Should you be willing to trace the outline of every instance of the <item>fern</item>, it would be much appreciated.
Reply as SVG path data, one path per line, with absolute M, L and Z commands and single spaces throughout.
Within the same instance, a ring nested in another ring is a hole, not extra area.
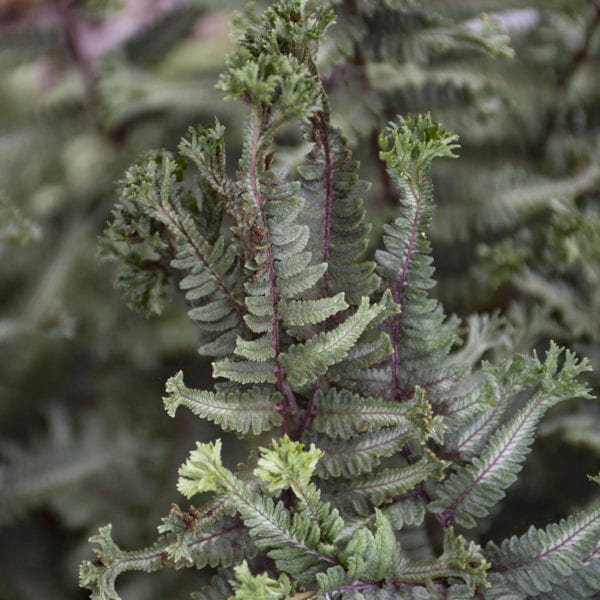
M 500 315 L 472 316 L 464 327 L 457 318 L 445 319 L 442 305 L 431 295 L 434 284 L 429 231 L 433 210 L 433 159 L 454 157 L 458 139 L 426 114 L 400 118 L 377 136 L 378 151 L 398 203 L 394 221 L 384 227 L 382 245 L 369 261 L 366 216 L 361 197 L 365 190 L 347 140 L 332 123 L 332 113 L 317 59 L 318 48 L 334 18 L 329 7 L 302 0 L 280 0 L 260 16 L 247 16 L 245 29 L 217 86 L 230 99 L 240 99 L 248 108 L 241 156 L 234 176 L 226 171 L 224 129 L 220 124 L 190 130 L 176 154 L 158 153 L 143 159 L 126 177 L 121 200 L 105 236 L 110 248 L 130 268 L 122 282 L 142 303 L 154 286 L 162 294 L 168 279 L 183 277 L 179 285 L 191 307 L 189 314 L 200 330 L 203 352 L 213 356 L 214 391 L 186 388 L 181 371 L 168 380 L 164 406 L 172 416 L 180 406 L 238 436 L 260 435 L 269 442 L 237 469 L 228 467 L 222 457 L 223 441 L 199 442 L 179 471 L 178 490 L 188 499 L 207 494 L 208 503 L 200 509 L 174 507 L 161 528 L 158 543 L 139 554 L 120 550 L 104 529 L 96 540 L 99 563 L 84 563 L 80 582 L 98 598 L 117 598 L 114 582 L 121 570 L 193 566 L 214 575 L 213 584 L 198 591 L 196 598 L 347 598 L 468 598 L 537 593 L 567 585 L 592 586 L 597 534 L 597 507 L 516 540 L 482 547 L 482 529 L 469 537 L 454 533 L 455 525 L 471 530 L 494 510 L 518 475 L 544 414 L 562 400 L 590 397 L 588 385 L 579 381 L 589 364 L 552 342 L 543 362 L 536 355 L 510 354 L 514 331 Z M 504 37 L 484 20 L 479 31 L 451 26 L 442 18 L 421 16 L 422 34 L 437 37 L 442 51 L 476 48 L 507 55 Z M 291 131 L 304 135 L 309 151 L 294 169 L 277 162 L 278 140 Z M 379 19 L 393 9 L 409 20 L 407 2 L 382 11 L 366 1 L 355 6 L 366 19 Z M 425 49 L 433 55 L 436 45 L 425 40 Z
M 495 588 L 489 597 L 502 597 L 507 593 L 517 594 L 522 597 L 551 591 L 554 584 L 561 582 L 583 568 L 593 560 L 600 532 L 600 515 L 597 507 L 551 525 L 543 530 L 532 528 L 520 538 L 514 537 L 502 542 L 499 548 L 491 543 L 485 551 L 494 564 L 489 577 Z

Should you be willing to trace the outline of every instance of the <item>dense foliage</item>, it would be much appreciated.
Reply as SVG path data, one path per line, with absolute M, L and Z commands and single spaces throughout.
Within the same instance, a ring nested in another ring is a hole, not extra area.
M 318 45 L 333 20 L 333 11 L 298 0 L 283 0 L 250 22 L 218 85 L 230 99 L 241 99 L 249 109 L 238 168 L 232 178 L 226 168 L 224 128 L 220 123 L 190 130 L 174 155 L 164 151 L 145 157 L 128 171 L 104 243 L 105 251 L 121 260 L 119 282 L 134 304 L 152 311 L 160 308 L 168 281 L 177 280 L 190 306 L 188 314 L 201 330 L 200 353 L 213 357 L 214 391 L 187 388 L 180 372 L 167 381 L 164 403 L 171 416 L 180 406 L 241 436 L 269 433 L 270 442 L 233 471 L 222 464 L 222 442 L 199 443 L 179 472 L 178 490 L 188 498 L 210 492 L 205 504 L 183 510 L 175 506 L 163 523 L 157 543 L 142 551 L 124 552 L 112 540 L 109 526 L 93 538 L 99 562 L 82 565 L 81 582 L 97 599 L 118 599 L 114 581 L 123 571 L 191 566 L 215 569 L 214 578 L 195 598 L 410 598 L 527 597 L 546 593 L 559 598 L 564 588 L 583 597 L 599 590 L 597 554 L 600 525 L 600 510 L 596 503 L 561 521 L 497 543 L 466 533 L 491 513 L 518 476 L 544 413 L 563 400 L 590 397 L 587 385 L 578 380 L 589 364 L 552 343 L 543 357 L 515 353 L 493 363 L 480 360 L 485 352 L 504 341 L 503 325 L 492 317 L 473 318 L 467 325 L 471 347 L 461 341 L 461 321 L 445 318 L 441 304 L 430 295 L 434 284 L 428 233 L 433 207 L 432 160 L 456 157 L 457 138 L 426 116 L 408 116 L 388 125 L 378 138 L 379 154 L 398 199 L 397 219 L 384 226 L 383 240 L 372 261 L 365 257 L 369 241 L 357 168 L 342 132 L 331 123 L 331 110 L 316 63 Z M 280 130 L 299 122 L 309 153 L 293 168 L 280 168 L 273 153 Z
M 584 477 L 598 469 L 600 412 L 592 402 L 542 394 L 540 376 L 566 368 L 550 338 L 589 358 L 598 373 L 600 278 L 598 274 L 599 7 L 589 0 L 332 1 L 336 24 L 311 22 L 305 57 L 282 42 L 303 27 L 288 29 L 276 41 L 258 9 L 235 17 L 243 48 L 234 54 L 219 87 L 246 102 L 244 62 L 257 63 L 261 120 L 278 111 L 284 123 L 243 124 L 240 103 L 220 101 L 213 85 L 231 43 L 225 36 L 232 2 L 170 0 L 135 14 L 137 2 L 31 1 L 0 6 L 1 143 L 0 182 L 1 321 L 0 416 L 7 443 L 1 444 L 0 595 L 7 598 L 77 598 L 75 565 L 90 554 L 84 539 L 109 520 L 121 545 L 140 548 L 174 497 L 175 472 L 194 440 L 214 438 L 213 423 L 244 438 L 223 437 L 224 464 L 251 457 L 235 473 L 266 498 L 281 498 L 292 519 L 299 509 L 293 486 L 280 493 L 268 483 L 272 466 L 255 473 L 260 445 L 266 461 L 293 460 L 301 440 L 309 454 L 303 473 L 314 472 L 320 501 L 336 506 L 348 527 L 378 528 L 375 507 L 391 518 L 408 564 L 437 560 L 453 546 L 440 526 L 477 524 L 466 538 L 482 547 L 490 540 L 513 539 L 485 549 L 486 562 L 508 561 L 509 550 L 538 552 L 548 537 L 590 530 L 584 516 L 561 522 L 566 515 L 593 505 L 595 486 Z M 208 523 L 206 511 L 173 509 L 154 552 L 127 553 L 114 547 L 105 528 L 101 533 L 109 579 L 124 570 L 161 569 L 156 575 L 119 578 L 118 589 L 124 598 L 184 597 L 214 573 L 213 537 L 195 523 Z M 521 415 L 517 462 L 531 446 L 533 431 L 547 409 L 521 476 L 502 471 L 487 500 L 455 504 L 457 491 L 476 478 L 476 459 L 487 460 L 482 443 Z M 227 583 L 280 577 L 270 558 L 255 559 L 254 542 L 238 516 L 217 555 L 233 566 L 215 584 L 217 598 L 233 593 Z M 339 482 L 383 474 L 420 463 L 433 473 L 403 493 L 415 516 L 390 517 L 389 497 L 346 489 Z M 118 284 L 132 306 L 159 317 L 147 321 L 130 312 L 110 286 L 110 267 L 95 260 L 96 242 L 114 200 L 114 184 L 137 154 L 152 147 L 174 148 L 189 123 L 212 123 L 216 111 L 220 122 L 188 132 L 176 154 L 156 151 L 129 170 L 100 255 L 119 258 Z M 414 142 L 414 162 L 429 152 L 450 155 L 455 141 L 444 129 L 459 133 L 460 160 L 423 161 L 424 179 L 412 193 L 401 149 Z M 281 198 L 287 207 L 261 224 L 248 183 L 251 135 L 256 136 L 257 183 L 266 210 Z M 557 598 L 596 586 L 597 564 L 593 562 L 551 592 Z M 276 306 L 264 305 L 269 247 L 275 267 L 299 270 L 276 286 Z M 194 344 L 215 361 L 220 381 L 213 389 L 207 364 L 192 357 Z M 166 407 L 176 420 L 166 420 L 157 401 L 165 378 L 182 369 L 168 381 Z M 294 107 L 273 104 L 283 75 Z M 554 582 L 556 578 L 524 559 L 530 577 Z M 133 14 L 136 25 L 126 39 L 113 36 Z M 361 397 L 360 425 L 344 416 Z M 416 235 L 405 266 L 406 235 L 425 231 L 428 240 Z M 174 204 L 158 208 L 170 185 Z M 180 301 L 169 303 L 174 283 L 181 286 Z M 184 298 L 199 337 L 185 320 Z M 266 247 L 263 232 L 281 228 Z M 468 425 L 482 435 L 470 446 Z M 431 211 L 431 181 L 436 186 L 436 210 Z M 587 372 L 584 378 L 597 390 L 597 375 Z M 433 118 L 397 118 L 428 111 Z M 201 570 L 171 571 L 194 562 Z M 203 419 L 195 419 L 176 407 L 186 406 Z M 519 590 L 519 573 L 505 585 Z M 517 539 L 532 522 L 537 532 Z M 456 584 L 444 574 L 434 585 Z M 487 580 L 504 589 L 490 568 Z M 433 290 L 432 249 L 438 286 Z M 392 400 L 400 412 L 386 413 Z M 229 160 L 224 159 L 225 125 Z

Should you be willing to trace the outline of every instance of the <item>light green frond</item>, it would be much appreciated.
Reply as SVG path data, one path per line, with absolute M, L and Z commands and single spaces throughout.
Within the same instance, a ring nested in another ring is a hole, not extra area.
M 196 494 L 211 491 L 217 492 L 223 488 L 223 481 L 226 471 L 221 462 L 221 453 L 222 443 L 219 438 L 213 443 L 196 443 L 196 450 L 192 451 L 186 463 L 180 467 L 179 472 L 180 476 L 177 487 L 180 492 L 189 499 Z
M 197 449 L 192 452 L 187 462 L 181 467 L 178 488 L 183 494 L 189 497 L 197 493 L 212 491 L 226 495 L 234 508 L 238 511 L 257 547 L 267 549 L 269 554 L 283 571 L 293 576 L 301 583 L 313 581 L 315 573 L 331 563 L 332 559 L 323 552 L 331 547 L 322 538 L 318 522 L 314 522 L 309 516 L 298 512 L 292 515 L 281 502 L 275 503 L 268 496 L 258 494 L 248 489 L 244 482 L 222 465 L 220 456 L 221 444 L 218 440 L 213 444 L 197 444 Z
M 550 524 L 544 530 L 531 527 L 527 533 L 520 537 L 514 536 L 505 540 L 498 546 L 490 542 L 486 548 L 486 558 L 492 562 L 489 578 L 493 586 L 486 594 L 485 598 L 507 598 L 506 594 L 510 592 L 518 598 L 525 598 L 545 592 L 552 594 L 553 585 L 566 583 L 573 574 L 585 569 L 596 551 L 600 537 L 600 506 L 596 506 L 556 523 Z
M 211 421 L 221 426 L 224 431 L 235 431 L 242 434 L 251 432 L 256 435 L 281 424 L 281 417 L 277 409 L 280 398 L 277 392 L 269 391 L 259 388 L 253 388 L 248 391 L 228 394 L 192 389 L 185 386 L 181 370 L 166 382 L 167 396 L 163 398 L 166 411 L 170 416 L 174 416 L 178 406 L 184 406 L 200 417 Z
M 235 579 L 231 581 L 232 586 L 235 591 L 234 599 L 239 600 L 283 600 L 289 597 L 292 587 L 289 579 L 285 574 L 281 574 L 277 580 L 270 578 L 267 573 L 262 573 L 258 575 L 252 575 L 245 559 L 242 564 L 234 568 Z
M 395 172 L 401 180 L 411 181 L 413 185 L 419 185 L 425 172 L 435 157 L 457 158 L 453 151 L 460 146 L 457 144 L 458 136 L 447 132 L 440 124 L 433 122 L 430 115 L 419 115 L 403 119 L 399 127 L 393 123 L 379 136 L 380 158 L 385 161 L 389 169 Z
M 306 451 L 303 444 L 299 442 L 294 442 L 286 435 L 279 441 L 274 439 L 272 443 L 272 449 L 260 448 L 261 456 L 254 474 L 266 484 L 270 492 L 275 493 L 290 488 L 297 490 L 306 486 L 312 476 L 316 466 L 323 453 L 312 444 Z

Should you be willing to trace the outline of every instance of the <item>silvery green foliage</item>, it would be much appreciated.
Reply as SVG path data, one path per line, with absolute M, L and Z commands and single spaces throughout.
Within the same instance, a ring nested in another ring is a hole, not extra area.
M 198 443 L 179 472 L 178 490 L 188 498 L 209 494 L 201 508 L 173 509 L 159 529 L 162 537 L 148 549 L 130 552 L 118 548 L 106 527 L 94 539 L 98 561 L 82 564 L 79 582 L 98 600 L 118 600 L 115 580 L 123 571 L 189 567 L 217 569 L 213 585 L 196 593 L 196 598 L 420 599 L 494 597 L 524 598 L 570 585 L 593 586 L 594 551 L 600 531 L 598 508 L 593 506 L 559 523 L 485 548 L 454 528 L 472 528 L 494 508 L 517 477 L 544 412 L 561 401 L 590 395 L 579 379 L 588 363 L 552 344 L 544 357 L 517 354 L 498 364 L 479 363 L 480 355 L 505 335 L 497 316 L 470 320 L 471 334 L 461 352 L 459 321 L 445 318 L 441 305 L 430 295 L 434 282 L 428 231 L 434 202 L 429 168 L 435 158 L 454 157 L 457 139 L 425 114 L 391 122 L 379 138 L 380 155 L 400 198 L 397 218 L 387 228 L 374 262 L 366 259 L 367 233 L 356 168 L 343 135 L 331 124 L 330 110 L 315 61 L 318 46 L 334 17 L 330 10 L 302 0 L 281 0 L 249 24 L 218 85 L 230 99 L 241 99 L 249 109 L 241 158 L 234 178 L 227 174 L 222 125 L 193 129 L 173 156 L 163 152 L 142 159 L 125 177 L 122 196 L 105 237 L 105 248 L 121 260 L 121 283 L 135 302 L 161 296 L 168 281 L 177 282 L 190 305 L 189 315 L 201 331 L 201 352 L 214 356 L 215 391 L 188 389 L 180 372 L 168 380 L 164 402 L 171 416 L 181 406 L 241 436 L 269 432 L 270 442 L 234 471 L 221 462 L 222 442 Z M 274 140 L 280 129 L 297 121 L 312 147 L 298 173 L 274 169 Z M 409 527 L 420 529 L 430 558 L 417 557 L 403 541 Z

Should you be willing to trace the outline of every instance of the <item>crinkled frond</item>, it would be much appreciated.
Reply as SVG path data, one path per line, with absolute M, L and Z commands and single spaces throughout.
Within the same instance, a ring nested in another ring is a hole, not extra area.
M 243 280 L 237 257 L 238 251 L 236 245 L 218 234 L 222 213 L 214 205 L 220 201 L 209 185 L 199 186 L 199 196 L 186 192 L 181 184 L 182 168 L 169 154 L 164 153 L 148 158 L 128 171 L 124 180 L 121 200 L 115 209 L 113 221 L 105 233 L 104 240 L 105 254 L 118 258 L 122 262 L 118 282 L 127 289 L 134 303 L 150 312 L 159 312 L 164 304 L 165 285 L 169 277 L 174 277 L 174 269 L 183 275 L 179 284 L 191 306 L 189 316 L 200 328 L 200 352 L 208 354 L 227 354 L 233 347 L 234 331 L 238 330 L 245 310 L 240 293 Z M 215 132 L 207 128 L 205 135 L 209 137 Z
M 121 600 L 115 588 L 115 581 L 120 574 L 129 571 L 152 572 L 173 564 L 178 568 L 193 566 L 199 569 L 205 567 L 230 566 L 239 562 L 245 556 L 250 558 L 256 551 L 252 543 L 239 520 L 222 516 L 231 511 L 227 501 L 222 500 L 198 509 L 191 507 L 189 511 L 184 513 L 175 507 L 159 529 L 163 535 L 155 544 L 141 550 L 125 551 L 118 547 L 111 537 L 111 526 L 101 527 L 98 533 L 89 540 L 96 544 L 97 562 L 85 561 L 80 568 L 80 585 L 90 591 L 92 600 Z
M 199 492 L 212 490 L 228 496 L 235 507 L 258 547 L 267 549 L 269 556 L 275 560 L 280 569 L 296 578 L 300 584 L 308 583 L 314 579 L 315 573 L 336 562 L 329 554 L 331 545 L 322 537 L 319 524 L 314 522 L 308 514 L 295 513 L 293 517 L 281 502 L 275 502 L 267 496 L 258 494 L 248 489 L 240 479 L 221 464 L 220 453 L 221 444 L 218 442 L 213 445 L 209 444 L 199 444 L 186 463 L 180 470 L 179 490 L 189 497 Z
M 425 398 L 423 393 L 416 393 L 413 398 L 401 404 L 377 398 L 365 397 L 343 390 L 330 389 L 326 394 L 318 390 L 314 397 L 314 410 L 316 414 L 312 423 L 312 430 L 325 434 L 331 438 L 340 437 L 346 439 L 352 438 L 363 433 L 378 431 L 385 427 L 391 427 L 405 431 L 417 432 L 422 439 L 426 438 L 431 418 L 431 408 Z

